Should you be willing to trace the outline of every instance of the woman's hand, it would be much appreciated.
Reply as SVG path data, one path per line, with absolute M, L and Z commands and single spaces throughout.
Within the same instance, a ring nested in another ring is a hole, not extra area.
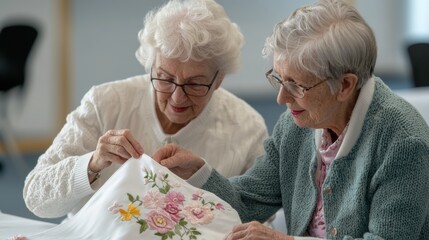
M 143 148 L 140 144 L 135 138 L 132 134 L 129 129 L 124 129 L 122 130 L 110 130 L 100 137 L 98 141 L 96 149 L 90 161 L 89 165 L 89 169 L 94 172 L 98 172 L 105 168 L 109 166 L 114 162 L 117 163 L 122 164 L 130 158 L 139 158 L 144 152 Z
M 272 240 L 291 240 L 295 239 L 291 236 L 286 235 L 280 232 L 270 228 L 256 221 L 251 222 L 234 226 L 230 233 L 226 236 L 225 240 L 239 240 L 237 239 L 243 240 L 247 239 L 252 240 L 265 240 L 263 239 Z
M 205 163 L 205 161 L 191 152 L 182 148 L 175 144 L 168 144 L 161 148 L 157 150 L 157 152 L 151 157 L 156 161 L 162 165 L 170 169 L 174 173 L 180 177 L 185 180 L 189 178 L 202 167 Z

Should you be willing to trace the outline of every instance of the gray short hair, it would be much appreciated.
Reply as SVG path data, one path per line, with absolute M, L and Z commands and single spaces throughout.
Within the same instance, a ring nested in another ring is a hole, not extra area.
M 221 72 L 228 74 L 234 72 L 239 68 L 241 57 L 241 50 L 244 40 L 243 36 L 236 24 L 231 22 L 225 12 L 223 7 L 212 0 L 171 0 L 160 8 L 149 12 L 146 16 L 144 23 L 144 27 L 138 32 L 138 38 L 140 42 L 140 46 L 136 52 L 136 57 L 148 72 L 153 65 L 157 52 L 168 58 L 177 59 L 184 62 L 191 60 L 197 61 L 208 60 L 213 62 Z
M 358 79 L 357 85 L 358 89 L 372 76 L 374 70 L 377 54 L 376 40 L 372 30 L 355 8 L 343 2 L 335 0 L 322 0 L 314 4 L 305 6 L 296 10 L 286 19 L 278 23 L 275 27 L 271 36 L 267 38 L 263 51 L 264 56 L 272 56 L 274 61 L 286 61 L 293 68 L 321 79 L 329 79 L 328 83 L 332 91 L 335 92 L 339 86 L 338 78 L 345 73 L 353 73 L 357 75 Z

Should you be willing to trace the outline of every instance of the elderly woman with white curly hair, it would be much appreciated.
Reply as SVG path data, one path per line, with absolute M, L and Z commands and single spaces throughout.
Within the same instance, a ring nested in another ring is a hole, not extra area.
M 223 175 L 227 177 L 241 174 L 253 164 L 257 156 L 263 153 L 263 141 L 267 136 L 267 129 L 262 116 L 246 103 L 221 87 L 225 76 L 237 70 L 240 63 L 240 53 L 243 43 L 243 37 L 237 25 L 231 22 L 222 7 L 213 0 L 187 0 L 183 1 L 170 1 L 158 9 L 150 12 L 146 16 L 144 26 L 138 35 L 141 44 L 136 53 L 137 58 L 149 74 L 111 82 L 92 87 L 82 100 L 80 106 L 68 115 L 66 123 L 49 148 L 39 159 L 35 168 L 30 172 L 25 181 L 24 196 L 27 207 L 39 217 L 59 217 L 69 213 L 76 213 L 88 200 L 124 162 L 131 158 L 139 158 L 143 153 L 151 155 L 160 147 L 169 143 L 174 143 L 192 150 L 202 156 Z

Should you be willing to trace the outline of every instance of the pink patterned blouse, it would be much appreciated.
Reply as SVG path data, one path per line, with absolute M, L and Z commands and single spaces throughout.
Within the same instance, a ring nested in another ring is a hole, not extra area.
M 337 154 L 343 141 L 346 131 L 347 133 L 348 125 L 347 125 L 337 140 L 333 144 L 332 141 L 331 136 L 327 129 L 323 129 L 322 138 L 322 142 L 319 148 L 318 162 L 320 163 L 318 168 L 316 172 L 316 182 L 318 190 L 318 194 L 316 207 L 313 214 L 311 221 L 308 227 L 308 234 L 314 237 L 325 238 L 326 234 L 326 227 L 324 213 L 322 193 L 321 192 L 322 186 L 330 166 Z

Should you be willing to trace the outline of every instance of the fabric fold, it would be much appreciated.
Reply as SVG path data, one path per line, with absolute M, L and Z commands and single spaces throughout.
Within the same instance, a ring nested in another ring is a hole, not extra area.
M 228 204 L 212 193 L 194 187 L 174 174 L 166 168 L 160 165 L 148 156 L 144 155 L 139 159 L 131 159 L 121 166 L 76 215 L 68 221 L 46 231 L 29 236 L 25 236 L 28 240 L 75 239 L 155 239 L 221 239 L 231 230 L 234 225 L 242 223 L 236 211 Z

